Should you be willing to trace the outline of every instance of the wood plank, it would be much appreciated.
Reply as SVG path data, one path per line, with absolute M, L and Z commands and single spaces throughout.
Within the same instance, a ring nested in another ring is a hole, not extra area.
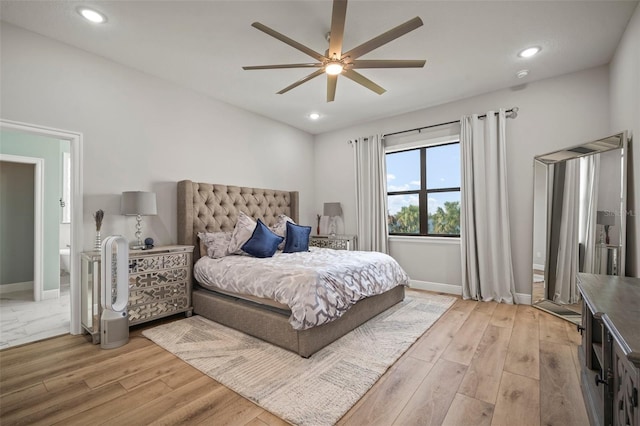
M 141 367 L 140 363 L 144 364 L 149 357 L 155 354 L 161 353 L 162 349 L 155 345 L 147 345 L 137 350 L 123 352 L 99 363 L 80 366 L 74 370 L 63 374 L 58 374 L 51 378 L 44 380 L 45 385 L 49 391 L 60 389 L 68 386 L 74 383 L 85 382 L 85 380 L 90 380 L 94 377 L 99 376 L 104 372 L 109 371 L 114 368 L 126 369 L 128 365 L 136 365 L 138 369 Z
M 209 377 L 190 365 L 185 363 L 179 367 L 180 368 L 169 374 L 160 379 L 171 388 L 175 390 L 180 388 L 186 384 L 196 380 L 197 379 L 203 377 Z
M 153 421 L 160 424 L 196 424 L 206 419 L 215 418 L 216 424 L 224 424 L 219 416 L 226 406 L 235 404 L 240 397 L 235 393 L 227 388 L 220 385 L 204 391 L 199 395 L 178 408 L 167 412 Z M 255 414 L 247 420 L 257 417 L 261 410 L 256 406 Z
M 263 410 L 260 415 L 259 414 L 257 418 L 263 422 L 264 423 L 270 426 L 286 426 L 290 424 L 271 413 L 267 411 Z
M 3 393 L 9 393 L 41 382 L 47 378 L 51 378 L 69 374 L 80 368 L 87 367 L 93 367 L 120 354 L 125 354 L 137 348 L 152 345 L 150 341 L 146 339 L 132 339 L 128 344 L 116 349 L 104 350 L 98 350 L 94 355 L 88 356 L 80 360 L 53 362 L 47 363 L 47 365 L 36 370 L 26 369 L 15 369 L 10 376 L 0 382 L 0 388 Z M 94 349 L 96 347 L 87 342 L 85 343 Z
M 460 310 L 449 310 L 409 349 L 407 355 L 414 357 L 429 363 L 433 363 L 440 357 L 469 316 L 470 311 Z
M 71 335 L 68 334 L 56 337 L 49 339 L 0 350 L 0 363 L 4 368 L 30 361 L 34 359 L 47 357 L 61 349 L 64 350 L 80 346 L 84 346 L 88 343 L 84 336 Z
M 559 424 L 569 426 L 573 425 L 577 426 L 589 424 L 585 406 L 581 391 L 579 379 L 576 372 L 571 350 L 576 348 L 566 344 L 561 344 L 540 340 L 540 364 L 541 368 L 540 393 L 541 423 L 546 424 Z
M 47 390 L 43 383 L 37 383 L 37 384 L 24 388 L 8 394 L 0 395 L 0 411 L 4 413 L 20 407 L 26 401 L 31 400 L 35 400 L 36 398 L 40 398 L 47 394 Z
M 535 322 L 537 324 L 539 320 L 539 316 L 542 311 L 530 305 L 525 305 L 521 304 L 517 306 L 517 311 L 516 315 L 520 320 L 527 321 Z
M 139 406 L 137 410 L 121 412 L 118 416 L 112 418 L 108 424 L 119 424 L 123 425 L 138 424 L 149 424 L 153 422 L 157 419 L 187 404 L 204 393 L 213 391 L 215 388 L 223 386 L 207 376 L 203 376 L 190 382 L 179 388 L 163 395 L 145 404 Z
M 128 391 L 130 391 L 138 387 L 156 380 L 161 379 L 174 373 L 185 365 L 185 363 L 177 357 L 173 356 L 165 362 L 158 365 L 149 366 L 135 374 L 126 377 L 118 378 L 119 383 Z
M 531 321 L 529 314 L 518 309 L 512 332 L 504 367 L 504 370 L 512 373 L 530 377 L 537 380 L 540 378 L 539 369 L 539 327 L 537 322 Z
M 86 375 L 84 378 L 85 383 L 93 389 L 113 382 L 122 380 L 146 370 L 148 368 L 160 367 L 177 358 L 174 355 L 161 348 L 155 347 L 150 347 L 136 352 L 136 356 L 127 356 L 127 364 L 118 363 L 105 369 L 100 369 L 94 373 Z M 145 360 L 139 364 L 136 359 Z
M 221 410 L 215 411 L 215 421 L 217 425 L 233 425 L 242 424 L 250 420 L 263 410 L 252 402 L 236 394 L 229 404 L 224 405 Z M 208 426 L 211 425 L 211 413 L 209 416 L 205 416 L 202 420 L 195 424 Z
M 539 325 L 540 341 L 546 341 L 564 344 L 568 342 L 569 338 L 564 324 L 566 320 L 564 320 L 548 313 L 542 312 L 539 317 Z
M 402 410 L 434 365 L 411 357 L 403 357 L 388 370 L 385 374 L 357 404 L 339 421 L 337 425 L 357 425 L 361 424 L 376 425 L 390 425 Z
M 404 408 L 393 424 L 405 426 L 414 425 L 420 425 L 424 426 L 433 425 L 440 425 L 443 421 L 454 398 L 458 387 L 466 371 L 466 366 L 442 359 L 439 359 Z
M 490 322 L 491 325 L 499 327 L 505 327 L 509 328 L 513 327 L 514 320 L 517 310 L 517 305 L 502 303 L 498 303 L 492 315 Z
M 117 383 L 113 383 L 94 390 L 90 390 L 77 397 L 71 397 L 69 394 L 64 400 L 57 404 L 51 405 L 46 409 L 35 412 L 32 412 L 27 415 L 20 418 L 20 423 L 32 425 L 50 425 L 61 421 L 82 411 L 90 410 L 94 407 L 98 406 L 121 395 L 126 394 L 126 390 Z M 82 404 L 78 404 L 78 400 L 82 400 Z
M 498 395 L 491 424 L 495 426 L 505 426 L 509 425 L 528 426 L 536 426 L 540 425 L 540 396 L 539 381 L 531 378 L 510 373 L 505 371 L 503 373 Z
M 579 332 L 576 324 L 570 321 L 565 321 L 564 324 L 570 343 L 571 343 L 577 346 L 581 345 L 582 340 L 582 336 Z
M 463 395 L 458 393 L 453 400 L 442 425 L 445 426 L 490 426 L 493 415 L 494 405 L 486 402 Z
M 485 332 L 459 388 L 458 392 L 465 395 L 491 404 L 495 404 L 509 343 L 511 332 L 511 328 L 489 325 Z
M 68 417 L 64 419 L 65 426 L 70 425 L 76 425 L 80 426 L 87 425 L 99 425 L 107 423 L 114 417 L 125 411 L 135 411 L 141 406 L 171 391 L 167 385 L 159 380 L 157 380 L 138 387 L 134 392 L 128 392 L 91 409 L 83 410 L 76 414 Z
M 476 303 L 475 307 L 474 308 L 474 312 L 479 312 L 484 313 L 491 316 L 499 304 L 495 302 L 491 301 L 487 301 L 489 302 L 482 302 Z
M 35 413 L 44 412 L 53 406 L 62 404 L 70 398 L 78 400 L 84 395 L 90 391 L 89 387 L 84 382 L 73 384 L 66 388 L 58 391 L 41 393 L 34 397 L 30 398 L 28 404 L 16 404 L 11 408 L 2 406 L 2 425 L 10 424 Z
M 469 316 L 446 349 L 442 355 L 442 358 L 457 363 L 465 365 L 469 365 L 490 319 L 489 315 L 474 310 Z
M 466 300 L 462 299 L 458 299 L 454 305 L 449 309 L 469 313 L 475 309 L 476 305 L 481 302 L 468 299 Z

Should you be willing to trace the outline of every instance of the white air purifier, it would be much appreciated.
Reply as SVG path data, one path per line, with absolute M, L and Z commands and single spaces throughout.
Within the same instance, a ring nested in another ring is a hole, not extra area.
M 123 236 L 111 236 L 106 238 L 102 244 L 101 259 L 101 295 L 102 313 L 100 322 L 101 332 L 100 344 L 102 349 L 116 348 L 125 345 L 129 339 L 129 322 L 127 308 L 129 295 L 128 286 L 128 242 Z

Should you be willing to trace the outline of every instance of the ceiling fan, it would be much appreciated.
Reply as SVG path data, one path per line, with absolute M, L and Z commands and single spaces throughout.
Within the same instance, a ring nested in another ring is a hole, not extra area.
M 422 19 L 416 17 L 346 52 L 343 51 L 343 39 L 347 4 L 347 0 L 334 0 L 330 32 L 327 37 L 329 42 L 329 48 L 323 55 L 288 37 L 258 22 L 254 22 L 252 26 L 265 33 L 314 58 L 318 62 L 308 63 L 253 66 L 244 66 L 243 70 L 254 70 L 296 68 L 319 68 L 312 73 L 279 91 L 278 94 L 283 94 L 296 87 L 324 73 L 327 73 L 327 102 L 334 102 L 338 75 L 342 75 L 380 95 L 387 91 L 355 70 L 357 69 L 374 68 L 420 68 L 424 66 L 426 60 L 362 60 L 358 58 L 385 44 L 398 38 L 423 25 Z

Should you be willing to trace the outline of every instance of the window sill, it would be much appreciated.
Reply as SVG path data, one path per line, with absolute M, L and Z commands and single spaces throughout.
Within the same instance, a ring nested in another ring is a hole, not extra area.
M 460 237 L 439 237 L 417 236 L 405 236 L 391 235 L 388 237 L 390 242 L 416 243 L 421 244 L 445 244 L 460 245 Z

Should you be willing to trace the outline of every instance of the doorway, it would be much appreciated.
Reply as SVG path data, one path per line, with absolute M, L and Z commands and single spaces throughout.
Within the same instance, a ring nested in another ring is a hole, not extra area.
M 68 198 L 70 207 L 66 213 L 69 220 L 67 225 L 70 238 L 66 239 L 69 245 L 68 282 L 67 292 L 69 300 L 66 310 L 70 317 L 66 331 L 72 334 L 80 334 L 80 268 L 79 255 L 83 245 L 82 210 L 82 135 L 78 133 L 0 119 L 0 131 L 7 131 L 20 134 L 55 139 L 59 141 L 65 141 L 69 147 L 69 179 Z M 59 232 L 63 224 L 58 213 L 54 225 L 56 229 L 56 241 L 52 242 L 53 247 L 45 248 L 50 258 L 52 250 L 54 258 L 48 260 L 56 266 L 48 265 L 42 256 L 34 262 L 34 271 L 44 272 L 54 267 L 59 279 L 61 258 L 60 245 L 62 241 L 59 237 Z M 43 283 L 42 298 L 46 303 L 53 299 L 58 299 L 64 287 L 51 288 L 47 283 Z M 63 158 L 59 149 L 60 170 L 63 166 Z M 53 200 L 62 208 L 62 199 Z M 37 251 L 35 247 L 37 238 L 34 238 L 34 255 Z M 62 185 L 61 179 L 57 184 Z M 42 308 L 46 311 L 51 308 Z

